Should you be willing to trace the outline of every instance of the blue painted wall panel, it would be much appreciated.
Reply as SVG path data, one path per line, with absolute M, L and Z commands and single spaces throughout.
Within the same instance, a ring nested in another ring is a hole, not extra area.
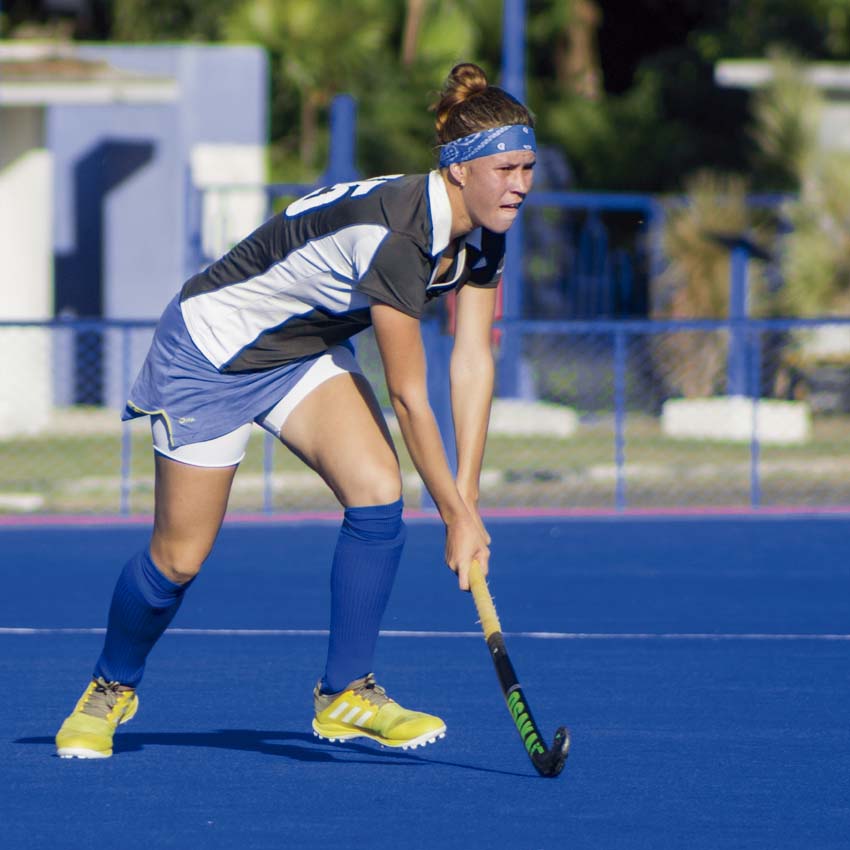
M 55 164 L 55 240 L 58 289 L 70 291 L 84 308 L 100 301 L 98 315 L 122 318 L 147 318 L 156 316 L 186 276 L 186 184 L 192 148 L 200 143 L 265 145 L 267 137 L 267 60 L 261 48 L 190 45 L 149 46 L 84 46 L 79 49 L 82 57 L 103 60 L 119 69 L 173 77 L 179 84 L 179 99 L 170 105 L 53 106 L 48 119 L 48 137 Z
M 174 79 L 178 86 L 178 97 L 173 103 L 51 107 L 48 112 L 47 141 L 54 158 L 54 231 L 56 310 L 76 315 L 117 318 L 156 318 L 185 279 L 190 265 L 187 211 L 187 193 L 192 152 L 199 143 L 264 146 L 267 140 L 268 67 L 265 54 L 259 47 L 196 45 L 91 45 L 80 46 L 80 57 L 105 61 L 118 69 Z M 71 356 L 60 363 L 56 378 L 58 402 L 124 405 L 120 376 L 107 374 L 111 341 L 97 333 L 78 335 L 71 346 Z M 133 372 L 145 351 L 132 351 Z

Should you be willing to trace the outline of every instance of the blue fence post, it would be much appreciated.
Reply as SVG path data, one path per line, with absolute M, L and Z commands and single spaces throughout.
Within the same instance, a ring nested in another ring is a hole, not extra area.
M 132 462 L 132 438 L 129 421 L 123 421 L 122 426 L 121 438 L 120 489 L 120 515 L 127 515 L 130 511 L 130 494 Z M 131 329 L 125 325 L 121 330 L 121 358 L 122 392 L 125 399 L 129 397 L 130 391 L 130 361 L 131 357 L 130 334 Z
M 534 397 L 533 382 L 524 362 L 522 347 L 522 332 L 515 327 L 515 322 L 521 318 L 523 301 L 522 243 L 523 237 L 523 215 L 522 210 L 508 232 L 506 238 L 506 253 L 501 285 L 502 291 L 503 335 L 499 349 L 497 384 L 498 395 L 511 398 L 525 398 L 530 399 Z
M 591 208 L 580 232 L 574 272 L 576 294 L 575 309 L 576 315 L 582 318 L 594 318 L 600 316 L 611 317 L 612 292 L 610 271 L 611 267 L 608 232 L 597 210 Z
M 356 133 L 357 111 L 356 102 L 352 96 L 345 94 L 335 96 L 331 103 L 329 121 L 330 137 L 328 167 L 322 179 L 326 183 L 330 184 L 355 180 L 359 176 L 355 165 L 356 149 Z
M 666 211 L 663 203 L 652 197 L 648 204 L 645 223 L 646 242 L 645 242 L 648 260 L 648 273 L 650 284 L 661 276 L 668 262 L 663 246 Z M 647 302 L 646 307 L 647 313 L 651 312 L 653 306 Z
M 614 397 L 616 486 L 615 495 L 615 507 L 617 511 L 623 511 L 627 506 L 627 500 L 625 470 L 625 443 L 626 395 L 626 357 L 627 351 L 625 331 L 618 328 L 614 333 Z
M 752 391 L 752 425 L 750 475 L 750 506 L 754 509 L 760 508 L 762 500 L 760 474 L 760 443 L 758 425 L 761 383 L 762 337 L 756 328 L 749 327 L 748 332 L 748 339 L 751 356 L 749 360 L 750 369 L 749 384 Z
M 747 382 L 749 377 L 748 362 L 748 342 L 749 336 L 746 326 L 749 308 L 748 275 L 749 261 L 754 258 L 768 260 L 770 255 L 744 235 L 709 232 L 705 235 L 712 240 L 730 250 L 730 279 L 729 302 L 730 335 L 727 365 L 727 395 L 749 396 Z
M 274 457 L 274 450 L 277 440 L 268 432 L 264 432 L 263 455 L 263 509 L 264 513 L 269 514 L 273 512 L 273 484 L 272 480 Z
M 522 357 L 521 334 L 511 326 L 511 321 L 521 318 L 524 299 L 523 261 L 524 227 L 522 210 L 506 235 L 506 255 L 502 281 L 503 315 L 506 322 L 501 346 L 498 367 L 498 394 L 508 397 L 526 397 L 532 394 L 530 381 L 524 379 Z M 523 103 L 525 98 L 525 0 L 504 0 L 503 12 L 502 65 L 502 87 Z
M 502 85 L 504 89 L 520 101 L 525 102 L 525 35 L 526 17 L 525 0 L 504 0 L 503 9 L 502 73 Z
M 728 362 L 727 367 L 727 395 L 747 395 L 747 342 L 748 332 L 742 324 L 748 314 L 748 266 L 750 253 L 745 244 L 738 242 L 732 246 L 730 261 L 730 282 L 729 315 L 731 321 Z

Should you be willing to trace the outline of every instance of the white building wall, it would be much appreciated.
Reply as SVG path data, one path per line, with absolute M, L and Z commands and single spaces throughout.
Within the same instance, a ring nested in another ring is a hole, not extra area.
M 262 224 L 267 214 L 264 186 L 265 180 L 265 149 L 262 145 L 204 143 L 194 146 L 191 153 L 191 166 L 194 185 L 202 191 L 202 224 L 203 252 L 206 257 L 217 258 L 225 253 L 236 243 Z
M 52 317 L 52 159 L 44 144 L 44 109 L 40 107 L 7 107 L 0 111 L 0 270 L 0 320 L 46 320 Z M 32 328 L 0 328 L 0 360 L 4 365 L 0 385 L 0 437 L 21 433 L 35 433 L 48 426 L 52 407 L 50 371 L 50 331 Z

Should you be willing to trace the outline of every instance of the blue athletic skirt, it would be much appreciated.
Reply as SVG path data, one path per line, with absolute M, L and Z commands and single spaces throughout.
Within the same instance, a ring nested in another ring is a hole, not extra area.
M 178 296 L 166 308 L 159 322 L 147 357 L 131 389 L 122 419 L 126 420 L 145 415 L 161 414 L 167 427 L 172 448 L 217 438 L 261 417 L 283 399 L 321 354 L 297 360 L 266 371 L 246 373 L 221 373 L 206 358 L 194 344 L 183 319 Z

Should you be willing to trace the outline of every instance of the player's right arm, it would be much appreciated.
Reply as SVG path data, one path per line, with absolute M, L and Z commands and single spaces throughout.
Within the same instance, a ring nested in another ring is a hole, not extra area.
M 461 589 L 468 590 L 468 566 L 473 559 L 478 560 L 486 574 L 490 552 L 477 524 L 460 495 L 446 457 L 438 426 L 428 398 L 426 378 L 426 361 L 419 320 L 387 304 L 373 301 L 371 307 L 372 321 L 384 368 L 389 396 L 410 456 L 433 500 L 446 527 L 446 563 L 458 576 Z

